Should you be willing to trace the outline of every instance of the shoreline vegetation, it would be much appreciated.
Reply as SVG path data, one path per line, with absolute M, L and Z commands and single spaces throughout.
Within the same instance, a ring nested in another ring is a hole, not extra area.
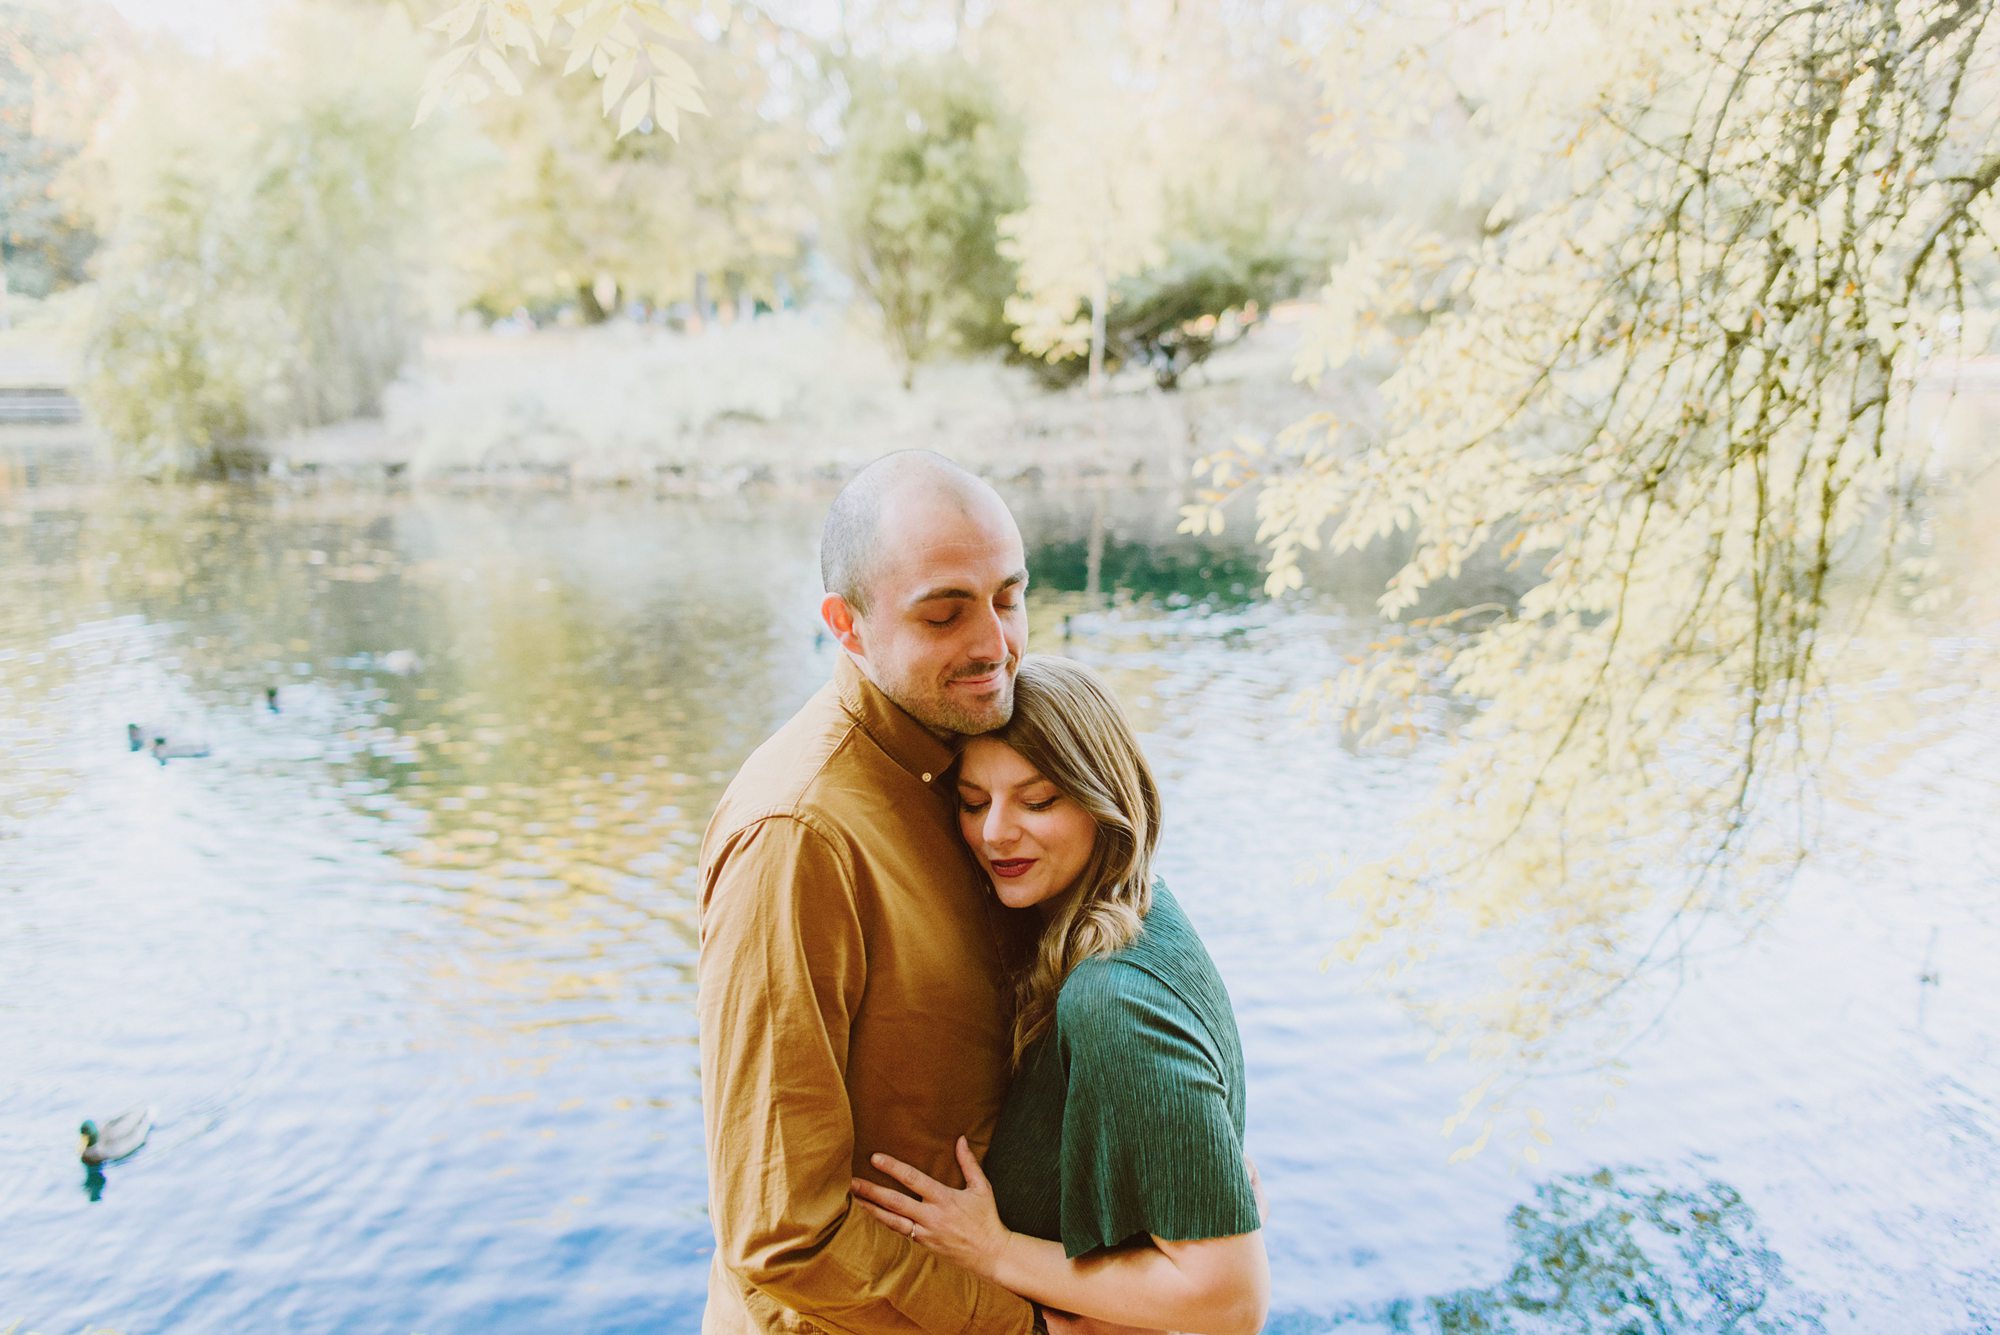
M 695 334 L 621 322 L 587 328 L 433 333 L 385 394 L 378 414 L 250 444 L 232 452 L 230 473 L 290 483 L 461 488 L 626 488 L 687 495 L 725 494 L 752 485 L 803 487 L 836 483 L 872 458 L 899 448 L 933 448 L 998 481 L 1050 485 L 1114 481 L 1169 485 L 1185 481 L 1192 461 L 1245 435 L 1266 439 L 1313 413 L 1344 410 L 1338 389 L 1297 382 L 1291 370 L 1300 340 L 1299 308 L 1292 306 L 1197 368 L 1173 392 L 1158 389 L 1143 369 L 1128 371 L 1096 400 L 1081 386 L 1046 389 L 1028 368 L 989 357 L 927 364 L 905 391 L 900 368 L 869 333 L 839 315 L 787 313 L 743 320 Z M 87 421 L 77 428 L 0 428 L 0 447 L 33 443 L 83 446 L 115 469 L 113 446 Z
M 768 315 L 692 334 L 616 321 L 601 326 L 432 332 L 371 415 L 243 446 L 231 452 L 230 475 L 292 485 L 417 486 L 451 489 L 634 489 L 668 495 L 719 496 L 750 486 L 810 488 L 836 484 L 872 458 L 899 448 L 933 448 L 998 481 L 1054 486 L 1120 482 L 1157 486 L 1183 485 L 1195 460 L 1246 436 L 1264 442 L 1317 413 L 1365 424 L 1375 412 L 1372 378 L 1361 367 L 1314 387 L 1292 376 L 1308 315 L 1302 303 L 1286 303 L 1243 339 L 1215 353 L 1170 392 L 1157 388 L 1142 368 L 1112 378 L 1104 396 L 1093 400 L 1082 385 L 1048 389 L 1025 367 L 987 356 L 928 364 L 907 391 L 893 357 L 851 317 L 818 312 Z M 1940 438 L 1942 459 L 1968 460 L 2000 421 L 2000 355 L 1941 362 L 1912 395 L 1911 412 Z M 0 385 L 74 383 L 78 356 L 63 332 L 33 322 L 0 334 Z M 30 450 L 87 453 L 105 474 L 120 472 L 116 447 L 87 417 L 79 425 L 0 425 L 0 458 Z

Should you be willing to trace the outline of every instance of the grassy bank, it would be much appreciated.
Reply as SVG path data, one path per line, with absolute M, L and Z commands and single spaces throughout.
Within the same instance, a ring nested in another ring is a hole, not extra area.
M 882 452 L 909 447 L 937 448 L 995 477 L 1062 479 L 1104 476 L 1165 480 L 1183 477 L 1192 458 L 1242 432 L 1269 434 L 1327 403 L 1290 379 L 1295 331 L 1270 326 L 1189 376 L 1175 394 L 1161 393 L 1144 374 L 1128 376 L 1096 403 L 1080 389 L 1048 392 L 1026 370 L 993 362 L 948 363 L 923 368 L 910 392 L 877 343 L 837 318 L 785 315 L 689 335 L 625 325 L 579 330 L 438 335 L 385 399 L 382 415 L 266 444 L 273 474 L 366 481 L 387 479 L 446 485 L 617 485 L 692 492 L 728 490 L 752 481 L 787 484 L 841 477 Z

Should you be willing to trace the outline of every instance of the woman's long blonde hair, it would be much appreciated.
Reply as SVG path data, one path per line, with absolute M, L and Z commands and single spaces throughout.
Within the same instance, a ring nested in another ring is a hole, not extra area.
M 1089 813 L 1097 825 L 1093 852 L 1075 883 L 1057 899 L 1029 963 L 1016 974 L 1012 1061 L 1017 1069 L 1026 1050 L 1052 1024 L 1058 991 L 1072 970 L 1085 959 L 1113 952 L 1135 940 L 1151 904 L 1152 860 L 1158 837 L 1161 805 L 1154 777 L 1117 699 L 1095 673 L 1071 660 L 1045 655 L 1024 656 L 1017 675 L 1012 720 L 988 736 L 1013 748 L 1046 780 Z

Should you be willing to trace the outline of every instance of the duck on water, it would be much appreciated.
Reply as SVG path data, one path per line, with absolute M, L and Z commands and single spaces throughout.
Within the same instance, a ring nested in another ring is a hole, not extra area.
M 99 1165 L 111 1163 L 129 1157 L 145 1144 L 152 1128 L 153 1109 L 141 1106 L 132 1108 L 106 1120 L 101 1126 L 93 1120 L 83 1120 L 79 1129 L 82 1139 L 81 1158 L 86 1164 Z

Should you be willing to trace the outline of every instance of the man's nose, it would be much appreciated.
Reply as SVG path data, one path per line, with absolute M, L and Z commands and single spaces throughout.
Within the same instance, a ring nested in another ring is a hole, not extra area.
M 979 662 L 1002 663 L 1012 656 L 1006 633 L 1005 619 L 997 608 L 988 605 L 977 619 L 977 638 L 972 650 L 974 656 Z

